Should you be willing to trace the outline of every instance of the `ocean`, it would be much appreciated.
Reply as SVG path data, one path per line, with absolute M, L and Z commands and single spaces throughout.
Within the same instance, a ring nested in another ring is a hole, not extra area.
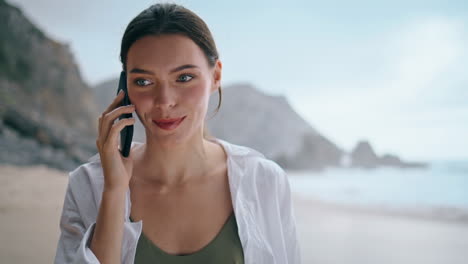
M 432 162 L 427 169 L 404 169 L 385 167 L 372 170 L 358 169 L 328 169 L 321 172 L 305 171 L 287 171 L 292 191 L 302 196 L 334 203 L 383 207 L 391 209 L 452 208 L 468 210 L 468 160 L 462 161 L 442 161 Z

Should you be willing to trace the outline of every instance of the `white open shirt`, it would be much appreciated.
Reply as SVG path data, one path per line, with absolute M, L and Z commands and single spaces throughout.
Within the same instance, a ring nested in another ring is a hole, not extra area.
M 238 232 L 243 249 L 245 264 L 297 264 L 301 263 L 300 249 L 297 236 L 294 210 L 292 206 L 289 181 L 285 172 L 279 165 L 254 149 L 234 144 L 214 137 L 213 140 L 221 144 L 227 154 L 227 168 L 230 191 L 238 227 Z M 98 152 L 85 163 L 69 173 L 69 178 L 60 221 L 60 234 L 54 263 L 100 263 L 89 247 L 94 230 L 102 196 L 104 179 Z M 129 264 L 134 262 L 136 248 L 142 229 L 143 221 L 132 222 L 128 219 L 131 211 L 130 188 L 126 192 L 124 228 L 121 254 L 122 263 Z M 131 147 L 143 143 L 134 141 Z

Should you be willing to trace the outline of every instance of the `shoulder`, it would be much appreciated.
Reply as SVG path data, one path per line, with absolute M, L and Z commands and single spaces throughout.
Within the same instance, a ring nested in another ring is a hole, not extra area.
M 69 172 L 69 183 L 72 184 L 76 185 L 77 184 L 81 185 L 86 184 L 90 185 L 92 184 L 101 177 L 102 177 L 102 167 L 99 160 L 97 161 L 87 162 L 80 165 L 76 168 L 73 170 Z
M 235 144 L 227 142 L 228 141 L 219 140 L 225 147 L 231 160 L 235 165 L 237 170 L 242 170 L 245 181 L 254 181 L 256 185 L 270 186 L 284 183 L 287 179 L 286 174 L 282 167 L 274 161 L 268 158 L 261 152 L 250 147 Z
M 257 188 L 264 190 L 271 194 L 276 192 L 274 191 L 283 187 L 287 182 L 287 177 L 285 171 L 274 161 L 270 159 L 266 158 L 254 158 L 256 159 L 251 159 L 248 163 L 251 169 L 249 170 L 251 173 L 250 175 L 254 178 Z
M 84 163 L 80 165 L 76 168 L 68 173 L 68 191 L 75 198 L 77 203 L 82 202 L 88 203 L 94 200 L 102 190 L 103 182 L 103 178 L 102 167 L 99 160 Z

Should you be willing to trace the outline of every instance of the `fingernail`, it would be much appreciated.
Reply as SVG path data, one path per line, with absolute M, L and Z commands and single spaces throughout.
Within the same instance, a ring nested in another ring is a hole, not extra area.
M 123 90 L 120 90 L 118 94 L 119 95 L 123 93 Z

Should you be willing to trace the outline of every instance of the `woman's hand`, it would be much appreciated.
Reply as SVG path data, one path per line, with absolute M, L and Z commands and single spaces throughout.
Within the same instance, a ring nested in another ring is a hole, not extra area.
M 99 126 L 98 137 L 96 141 L 96 145 L 99 152 L 104 175 L 104 188 L 107 190 L 125 190 L 128 188 L 130 179 L 132 175 L 133 166 L 132 151 L 127 158 L 122 156 L 119 149 L 119 139 L 120 131 L 126 126 L 134 124 L 135 120 L 134 118 L 126 118 L 113 122 L 121 115 L 125 113 L 131 113 L 136 110 L 134 105 L 123 106 L 119 106 L 123 98 L 124 92 L 120 92 L 108 107 L 102 114 L 99 119 Z

